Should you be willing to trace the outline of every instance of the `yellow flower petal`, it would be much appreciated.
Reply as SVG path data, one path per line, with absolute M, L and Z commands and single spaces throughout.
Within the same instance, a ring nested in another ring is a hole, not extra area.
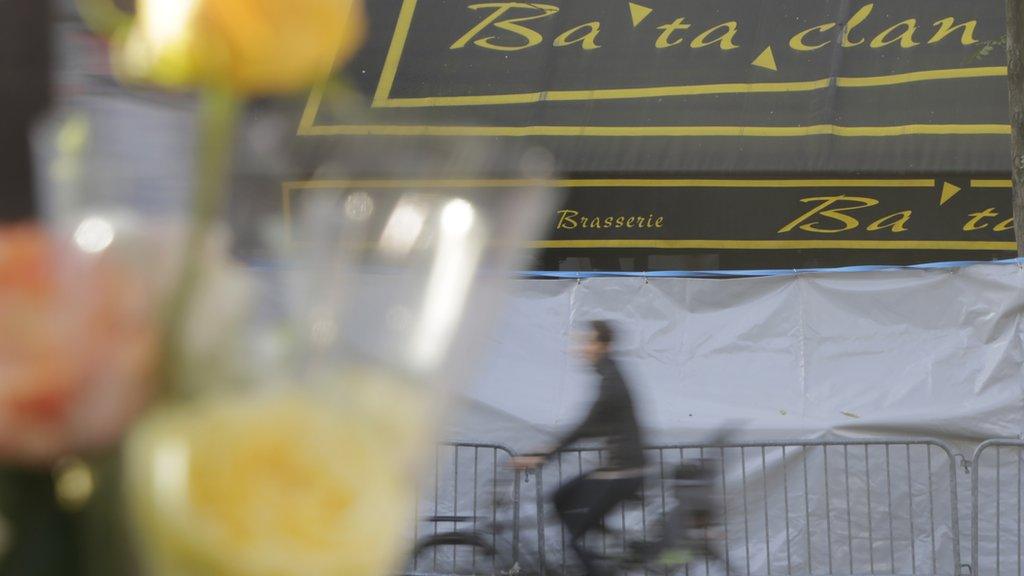
M 411 420 L 387 407 L 384 413 L 357 399 L 342 410 L 321 398 L 292 394 L 212 402 L 168 410 L 151 416 L 132 434 L 126 461 L 129 498 L 151 572 L 158 575 L 263 576 L 377 576 L 390 573 L 403 553 L 403 537 L 411 527 L 415 486 L 402 458 L 394 456 L 407 450 L 395 441 L 410 441 L 416 434 L 394 434 L 396 416 L 404 421 L 399 426 L 411 427 Z
M 267 94 L 301 90 L 326 77 L 332 68 L 346 62 L 363 41 L 366 25 L 362 0 L 137 0 L 138 15 L 130 29 L 116 44 L 115 67 L 124 77 L 173 87 L 226 86 L 242 94 Z

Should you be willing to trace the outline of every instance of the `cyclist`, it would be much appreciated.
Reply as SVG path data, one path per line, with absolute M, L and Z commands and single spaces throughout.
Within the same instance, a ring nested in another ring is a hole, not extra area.
M 598 394 L 586 417 L 553 448 L 543 455 L 518 457 L 512 464 L 520 468 L 533 468 L 541 465 L 553 455 L 580 439 L 603 439 L 607 457 L 605 465 L 571 480 L 559 488 L 553 498 L 555 507 L 570 536 L 570 543 L 589 576 L 603 576 L 596 555 L 583 546 L 583 535 L 599 525 L 604 517 L 619 503 L 635 494 L 643 484 L 644 460 L 640 430 L 630 390 L 611 353 L 615 338 L 613 328 L 606 321 L 591 321 L 589 334 L 579 350 L 600 377 Z

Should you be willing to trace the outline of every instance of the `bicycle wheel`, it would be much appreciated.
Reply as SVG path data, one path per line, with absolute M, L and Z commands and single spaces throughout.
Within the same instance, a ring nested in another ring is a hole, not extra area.
M 418 541 L 406 570 L 406 576 L 502 576 L 510 573 L 510 567 L 484 535 L 470 532 L 450 532 L 428 536 Z

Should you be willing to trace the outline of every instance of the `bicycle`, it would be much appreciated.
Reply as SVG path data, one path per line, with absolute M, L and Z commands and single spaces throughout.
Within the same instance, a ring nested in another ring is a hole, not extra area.
M 673 503 L 653 528 L 654 538 L 637 538 L 636 529 L 627 528 L 623 511 L 622 529 L 610 527 L 605 521 L 595 532 L 623 543 L 620 548 L 602 556 L 603 563 L 613 573 L 623 573 L 641 570 L 664 574 L 680 573 L 689 564 L 698 560 L 721 561 L 718 546 L 720 539 L 715 528 L 720 524 L 714 486 L 720 464 L 716 458 L 683 459 L 667 477 L 653 480 L 666 483 L 671 490 Z M 459 574 L 506 576 L 527 576 L 562 573 L 562 565 L 551 565 L 543 551 L 544 542 L 538 542 L 535 550 L 526 551 L 518 543 L 518 517 L 499 519 L 446 515 L 428 517 L 429 522 L 458 525 L 474 522 L 477 529 L 458 529 L 434 534 L 417 540 L 412 557 L 412 570 L 405 573 L 411 576 L 433 576 Z M 508 489 L 511 482 L 519 482 L 519 471 L 502 478 L 500 496 L 494 500 L 504 508 L 512 508 L 511 496 L 517 491 Z M 511 547 L 496 545 L 499 540 L 513 542 Z M 440 550 L 443 561 L 440 567 L 437 561 Z M 531 476 L 527 473 L 523 480 L 528 484 Z M 469 566 L 458 563 L 459 558 L 464 559 Z

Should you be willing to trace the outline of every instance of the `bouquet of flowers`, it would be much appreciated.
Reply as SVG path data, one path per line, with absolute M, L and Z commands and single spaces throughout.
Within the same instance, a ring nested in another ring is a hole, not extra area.
M 229 256 L 230 238 L 221 222 L 239 111 L 247 98 L 307 90 L 352 56 L 365 34 L 365 9 L 359 0 L 137 0 L 134 15 L 122 14 L 111 0 L 79 0 L 84 19 L 110 36 L 114 68 L 123 80 L 200 94 L 192 208 L 183 225 L 122 220 L 108 214 L 74 213 L 46 226 L 0 228 L 0 462 L 7 467 L 10 490 L 0 489 L 0 560 L 0 568 L 43 575 L 32 563 L 63 547 L 78 550 L 55 574 L 85 573 L 88 557 L 105 559 L 95 573 L 234 576 L 380 576 L 398 568 L 413 519 L 420 455 L 430 452 L 449 393 L 465 376 L 520 246 L 536 229 L 548 197 L 527 177 L 522 187 L 497 195 L 472 185 L 479 174 L 546 176 L 549 163 L 536 150 L 511 153 L 492 142 L 353 144 L 334 160 L 356 185 L 336 190 L 314 190 L 297 198 L 289 228 L 274 237 L 278 255 L 271 282 L 285 303 L 275 308 L 263 282 Z M 39 548 L 25 547 L 26 517 L 40 517 L 40 508 L 17 511 L 19 473 L 52 478 L 56 505 L 67 515 L 114 500 L 113 510 L 94 522 L 73 516 Z M 114 568 L 98 534 L 130 534 L 131 564 Z M 416 158 L 416 177 L 394 186 L 358 186 L 379 179 L 408 158 Z

